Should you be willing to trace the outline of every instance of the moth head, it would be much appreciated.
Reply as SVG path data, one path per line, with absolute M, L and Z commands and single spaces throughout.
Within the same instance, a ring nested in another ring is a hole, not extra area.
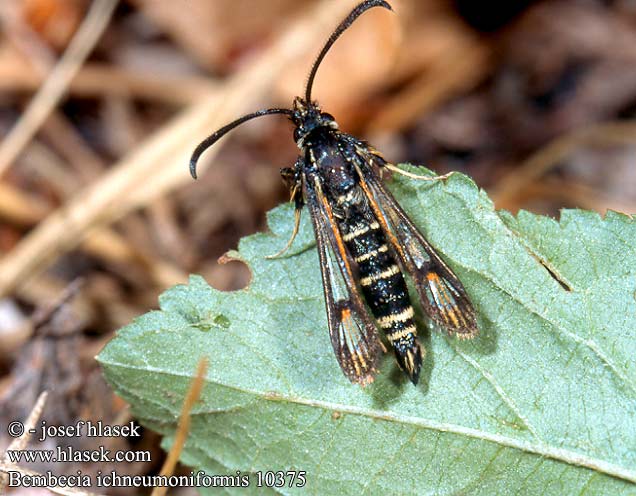
M 303 148 L 308 135 L 318 128 L 338 129 L 338 125 L 334 117 L 330 114 L 322 111 L 316 102 L 306 101 L 300 97 L 296 97 L 293 104 L 291 119 L 295 126 L 294 135 L 294 139 L 299 148 Z
M 197 163 L 203 152 L 209 148 L 230 131 L 248 120 L 267 115 L 278 114 L 287 115 L 295 125 L 294 138 L 300 149 L 304 148 L 307 136 L 317 128 L 324 128 L 337 129 L 338 125 L 331 114 L 322 112 L 318 104 L 311 99 L 311 92 L 317 71 L 324 57 L 334 43 L 363 12 L 375 7 L 381 7 L 392 11 L 391 6 L 384 0 L 364 0 L 356 6 L 338 26 L 329 38 L 319 54 L 311 69 L 306 86 L 304 98 L 297 97 L 294 101 L 293 108 L 273 108 L 260 110 L 243 116 L 222 127 L 200 142 L 191 155 L 189 166 L 192 177 L 196 179 L 197 175 Z

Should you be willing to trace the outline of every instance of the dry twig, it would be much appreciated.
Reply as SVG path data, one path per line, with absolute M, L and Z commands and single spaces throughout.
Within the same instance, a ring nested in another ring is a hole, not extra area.
M 209 363 L 207 357 L 202 357 L 199 362 L 197 367 L 196 374 L 190 385 L 183 403 L 173 444 L 159 475 L 167 477 L 171 476 L 173 473 L 188 435 L 190 428 L 191 418 L 190 414 L 194 405 L 199 398 L 204 384 L 205 377 Z M 152 496 L 164 496 L 167 491 L 167 487 L 155 487 L 152 492 Z
M 132 68 L 121 68 L 95 62 L 84 65 L 70 82 L 67 90 L 68 94 L 79 97 L 93 97 L 116 96 L 161 102 L 174 105 L 187 105 L 204 98 L 218 88 L 214 82 L 200 76 L 181 76 L 177 78 L 161 74 L 136 71 Z M 44 75 L 39 75 L 36 70 L 12 60 L 2 60 L 3 54 L 0 54 L 0 91 L 37 90 L 45 80 Z
M 196 144 L 203 136 L 236 116 L 266 91 L 275 77 L 289 61 L 304 54 L 306 50 L 314 45 L 314 41 L 323 38 L 334 22 L 344 16 L 355 2 L 348 0 L 344 2 L 322 2 L 318 8 L 295 23 L 253 64 L 229 79 L 207 98 L 189 108 L 139 146 L 135 151 L 111 168 L 101 180 L 82 191 L 62 208 L 50 215 L 13 250 L 0 261 L 0 294 L 6 294 L 36 275 L 61 254 L 75 247 L 98 227 L 113 222 L 132 210 L 146 205 L 169 190 L 190 180 L 187 171 L 187 164 L 190 153 Z M 207 155 L 212 157 L 220 148 L 216 146 Z M 201 163 L 202 173 L 207 163 Z
M 95 0 L 86 18 L 71 41 L 66 51 L 38 92 L 18 122 L 6 137 L 0 146 L 0 176 L 5 172 L 59 102 L 65 93 L 69 83 L 76 73 L 90 52 L 108 23 L 118 0 Z
M 34 429 L 42 414 L 48 393 L 44 391 L 39 396 L 32 410 L 24 424 L 24 431 L 22 435 L 14 439 L 0 459 L 0 494 L 3 494 L 8 482 L 8 472 L 19 472 L 24 475 L 35 476 L 42 476 L 41 474 L 22 467 L 10 461 L 6 452 L 26 449 L 31 436 L 30 430 Z M 45 488 L 53 493 L 66 496 L 98 496 L 93 493 L 64 487 L 54 486 Z
M 428 112 L 442 102 L 477 85 L 489 71 L 489 65 L 488 60 L 491 53 L 486 44 L 471 40 L 460 40 L 465 42 L 465 46 L 461 44 L 446 50 L 431 68 L 419 77 L 405 90 L 389 101 L 385 107 L 380 111 L 369 125 L 369 133 L 386 132 L 394 132 L 413 124 L 415 120 Z
M 574 131 L 558 138 L 536 152 L 498 182 L 496 186 L 490 194 L 498 208 L 507 208 L 522 191 L 526 187 L 561 162 L 573 151 L 583 146 L 591 145 L 597 146 L 630 144 L 636 142 L 636 121 L 618 121 L 591 125 Z

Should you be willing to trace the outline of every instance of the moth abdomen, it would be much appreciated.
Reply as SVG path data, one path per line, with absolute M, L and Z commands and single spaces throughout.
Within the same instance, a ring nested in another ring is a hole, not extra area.
M 421 349 L 417 340 L 417 332 L 414 320 L 414 312 L 409 297 L 405 279 L 393 253 L 389 248 L 385 235 L 373 214 L 364 204 L 350 205 L 339 225 L 344 241 L 353 259 L 357 263 L 359 272 L 359 283 L 367 303 L 380 328 L 382 329 L 393 348 L 400 367 L 407 372 L 412 382 L 417 383 L 422 360 Z

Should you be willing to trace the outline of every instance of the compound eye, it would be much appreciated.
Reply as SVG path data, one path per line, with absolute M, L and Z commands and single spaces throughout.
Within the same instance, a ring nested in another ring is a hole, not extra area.
M 321 115 L 322 119 L 330 121 L 335 121 L 335 119 L 331 114 L 327 113 L 322 113 Z
M 294 141 L 298 142 L 298 141 L 302 139 L 303 134 L 304 134 L 300 127 L 296 127 L 293 134 Z

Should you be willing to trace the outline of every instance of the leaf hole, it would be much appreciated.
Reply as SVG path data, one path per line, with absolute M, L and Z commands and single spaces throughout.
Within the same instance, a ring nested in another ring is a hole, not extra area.
M 242 259 L 238 257 L 238 253 L 231 251 L 221 256 L 216 264 L 210 264 L 202 274 L 211 286 L 220 291 L 232 291 L 246 289 L 251 282 L 252 277 L 252 273 L 248 265 Z

